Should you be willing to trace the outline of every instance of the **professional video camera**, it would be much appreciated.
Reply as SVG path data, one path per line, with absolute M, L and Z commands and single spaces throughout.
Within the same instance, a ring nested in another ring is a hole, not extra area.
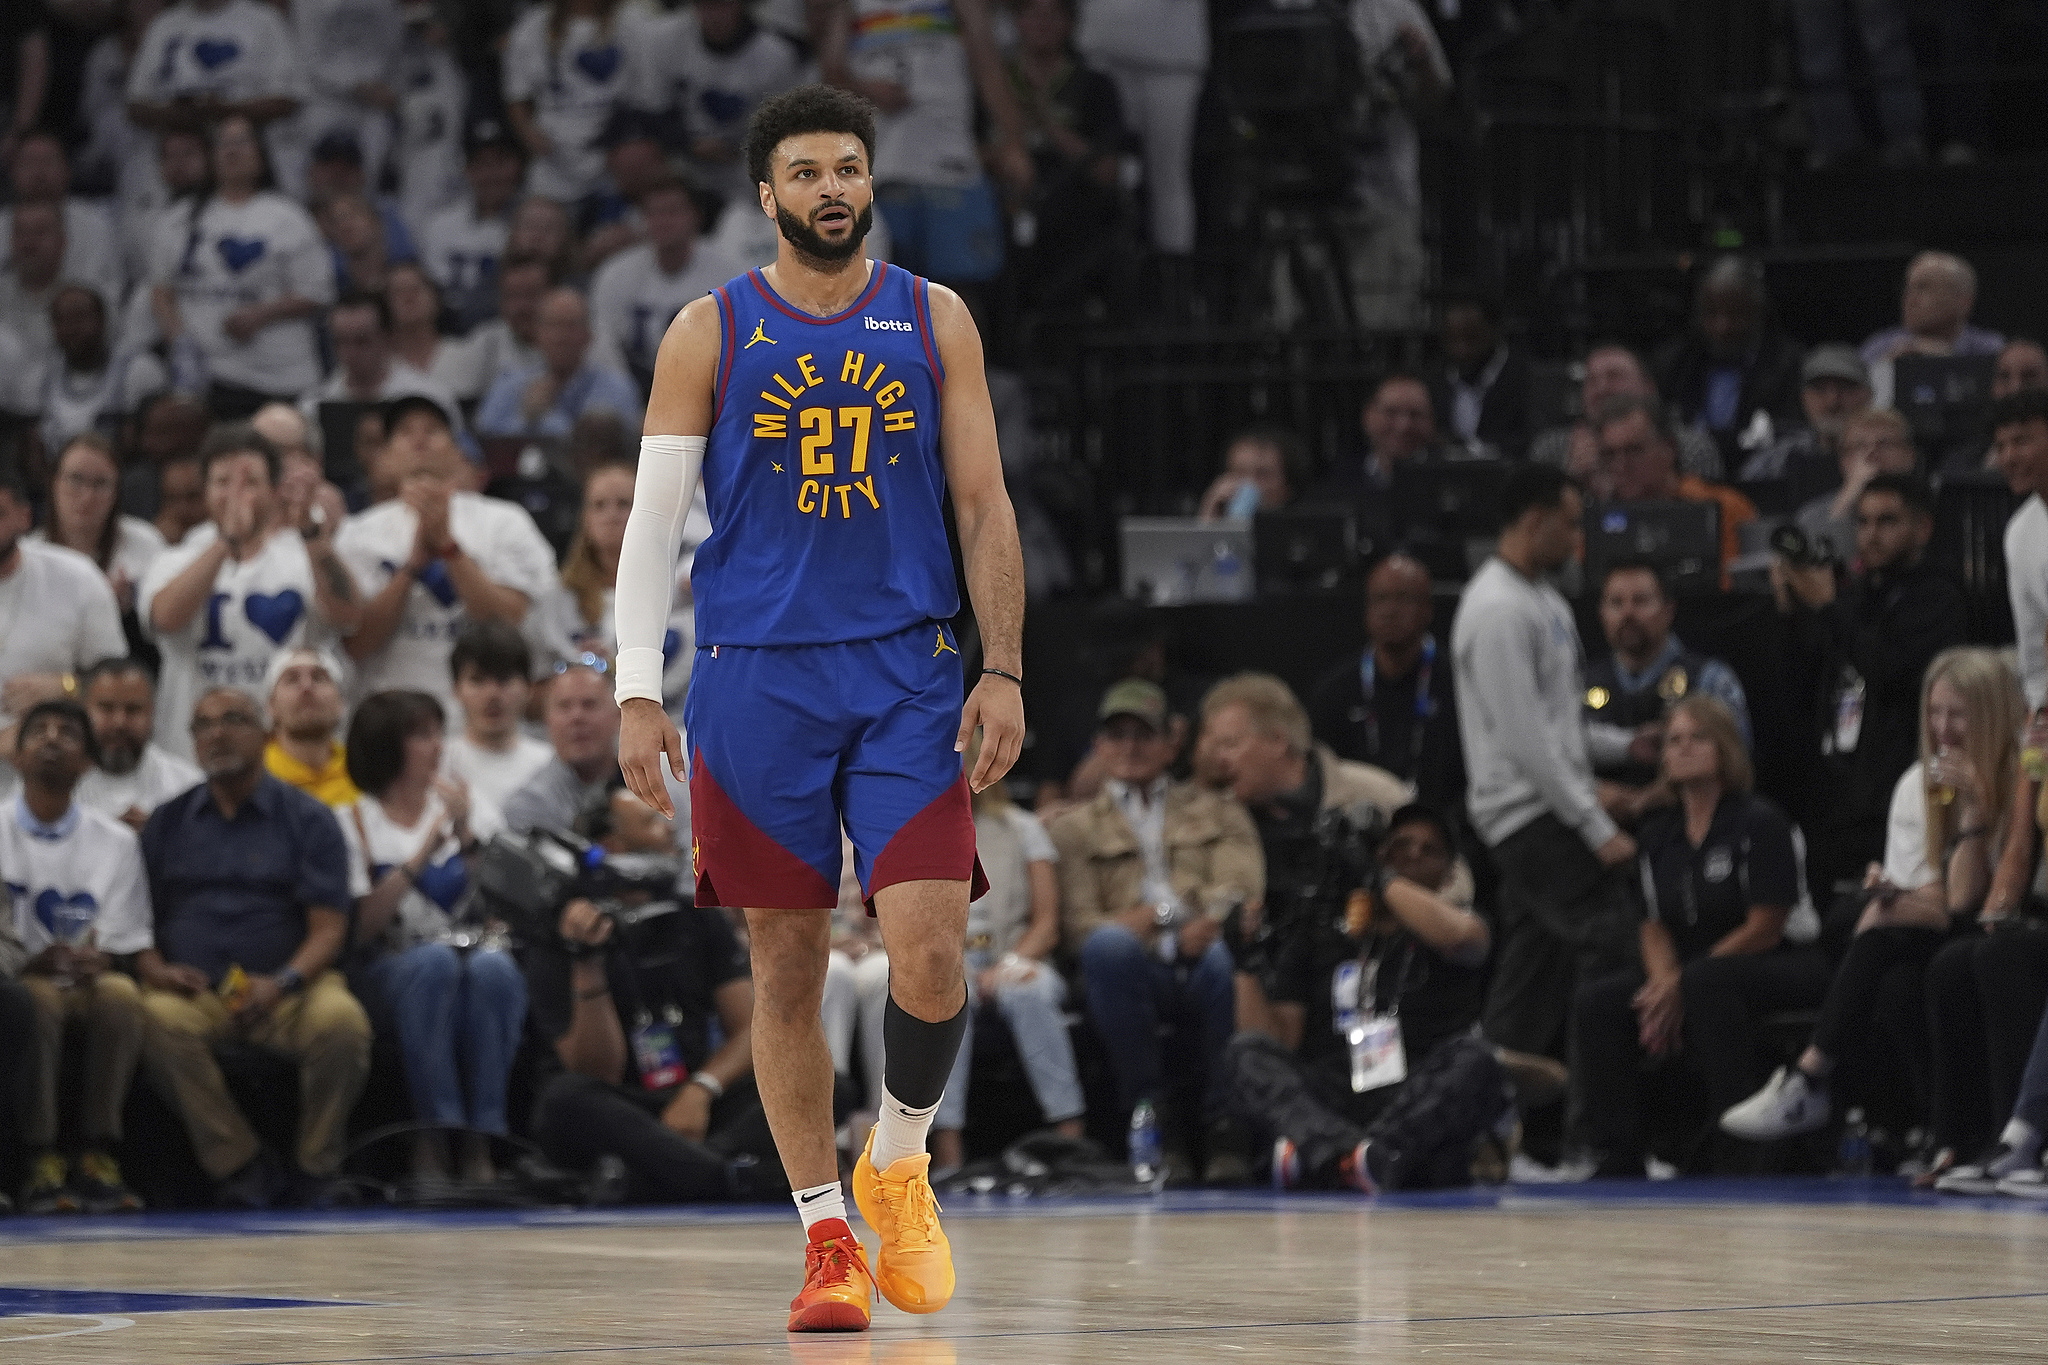
M 571 899 L 587 899 L 624 929 L 675 908 L 682 869 L 679 858 L 660 854 L 614 853 L 576 834 L 554 830 L 535 830 L 523 835 L 501 834 L 486 843 L 470 861 L 470 879 L 491 917 L 503 921 L 516 939 L 523 944 L 554 942 L 562 909 Z
M 1281 944 L 1304 927 L 1320 924 L 1344 928 L 1353 893 L 1374 888 L 1379 878 L 1378 850 L 1385 837 L 1386 819 L 1376 806 L 1364 803 L 1320 812 L 1304 836 L 1269 854 L 1266 907 L 1255 934 L 1244 936 L 1236 916 L 1227 926 L 1227 944 L 1242 971 L 1263 975 Z

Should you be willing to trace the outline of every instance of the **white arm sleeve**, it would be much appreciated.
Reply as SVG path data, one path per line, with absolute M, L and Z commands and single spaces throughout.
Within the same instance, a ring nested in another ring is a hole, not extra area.
M 662 644 L 668 623 L 675 570 L 684 524 L 696 494 L 707 445 L 706 436 L 647 435 L 642 437 L 634 500 L 621 549 L 615 596 L 615 623 L 618 645 L 615 698 L 621 705 L 629 698 L 645 698 L 661 704 L 664 663 Z

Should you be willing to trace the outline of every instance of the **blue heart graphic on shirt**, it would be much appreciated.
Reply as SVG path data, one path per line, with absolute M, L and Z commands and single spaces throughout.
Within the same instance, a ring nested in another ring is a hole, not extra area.
M 217 243 L 218 252 L 230 271 L 238 273 L 261 258 L 266 252 L 266 242 L 262 239 L 248 239 L 223 236 Z
M 437 864 L 431 864 L 412 879 L 413 887 L 428 899 L 443 909 L 452 911 L 468 887 L 466 864 L 459 853 Z M 380 880 L 396 864 L 380 863 L 372 867 L 373 882 Z
M 593 82 L 601 84 L 609 81 L 620 65 L 621 51 L 615 44 L 600 48 L 586 49 L 576 53 L 575 63 Z
M 745 96 L 731 92 L 706 88 L 699 97 L 701 107 L 716 123 L 727 124 L 736 122 L 746 114 Z
M 250 593 L 244 599 L 244 612 L 248 620 L 276 644 L 282 644 L 294 627 L 304 609 L 304 599 L 297 590 L 288 588 L 274 595 Z
M 680 632 L 674 629 L 670 629 L 665 632 L 662 648 L 665 669 L 673 665 L 681 643 L 681 637 Z
M 238 57 L 240 53 L 239 45 L 232 40 L 207 38 L 198 40 L 193 47 L 193 54 L 201 66 L 208 71 L 214 70 Z
M 443 607 L 454 606 L 459 595 L 443 562 L 433 559 L 417 576 L 417 580 Z M 379 562 L 387 575 L 396 575 L 399 566 L 392 561 L 384 560 Z
M 37 919 L 52 936 L 60 941 L 74 942 L 80 932 L 96 918 L 100 907 L 96 899 L 90 892 L 81 892 L 66 896 L 53 889 L 45 889 L 35 898 L 34 911 Z

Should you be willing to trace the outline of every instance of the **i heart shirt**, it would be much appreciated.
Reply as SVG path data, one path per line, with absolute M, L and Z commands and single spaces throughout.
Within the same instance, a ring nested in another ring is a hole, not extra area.
M 455 711 L 448 661 L 454 637 L 468 617 L 445 564 L 435 560 L 409 589 L 397 628 L 382 649 L 359 662 L 352 698 L 358 699 L 379 691 L 402 688 L 427 692 Z M 455 540 L 491 581 L 525 594 L 530 608 L 550 601 L 558 583 L 553 552 L 528 513 L 515 503 L 460 491 L 450 499 L 449 528 Z M 412 554 L 417 532 L 417 513 L 404 501 L 394 500 L 375 505 L 345 522 L 335 537 L 336 553 L 353 574 L 366 600 L 380 592 Z
M 292 295 L 326 305 L 337 296 L 332 259 L 312 217 L 292 199 L 262 191 L 235 205 L 216 197 L 177 206 L 159 216 L 151 257 L 151 280 L 174 291 L 182 324 L 206 357 L 211 377 L 269 394 L 295 396 L 320 383 L 321 368 L 313 319 L 302 318 L 273 322 L 244 341 L 235 341 L 224 328 L 227 315 L 245 306 Z
M 228 560 L 221 567 L 205 605 L 181 631 L 158 632 L 150 625 L 153 602 L 166 585 L 200 557 L 217 537 L 210 522 L 195 529 L 153 563 L 137 592 L 137 613 L 161 650 L 162 668 L 157 697 L 156 742 L 186 760 L 194 756 L 189 728 L 192 709 L 203 692 L 220 685 L 242 688 L 260 700 L 264 675 L 272 656 L 281 649 L 324 645 L 332 633 L 315 613 L 313 572 L 302 538 L 291 529 L 274 533 L 256 555 L 247 561 Z
M 13 930 L 31 957 L 58 941 L 81 942 L 88 931 L 99 950 L 112 955 L 132 954 L 153 946 L 151 907 L 137 837 L 125 824 L 75 802 L 67 814 L 49 826 L 37 820 L 17 794 L 0 809 L 0 871 L 10 898 Z
M 568 203 L 597 190 L 604 176 L 603 153 L 591 145 L 613 111 L 637 89 L 647 21 L 630 8 L 621 7 L 607 26 L 587 17 L 571 20 L 558 44 L 550 41 L 548 6 L 530 8 L 513 27 L 507 41 L 503 66 L 505 99 L 531 103 L 537 123 L 554 144 L 551 154 L 530 165 L 527 191 Z
M 257 0 L 231 0 L 211 13 L 186 2 L 166 9 L 150 24 L 128 72 L 128 99 L 153 104 L 207 93 L 234 103 L 271 95 L 302 99 L 306 93 L 294 43 L 278 10 Z

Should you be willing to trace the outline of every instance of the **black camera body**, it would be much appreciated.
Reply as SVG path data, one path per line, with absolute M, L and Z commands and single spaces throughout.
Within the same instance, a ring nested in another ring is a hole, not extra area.
M 1343 927 L 1349 899 L 1354 891 L 1375 886 L 1379 875 L 1379 849 L 1386 832 L 1386 817 L 1377 807 L 1362 803 L 1320 811 L 1304 837 L 1292 841 L 1285 857 L 1269 853 L 1266 910 L 1255 933 L 1246 937 L 1236 914 L 1228 923 L 1228 945 L 1241 971 L 1264 975 L 1280 945 L 1304 928 L 1318 925 Z
M 538 829 L 522 835 L 500 834 L 484 845 L 470 861 L 470 878 L 489 915 L 505 923 L 520 944 L 551 943 L 557 940 L 559 915 L 568 901 L 589 899 L 601 913 L 626 924 L 638 919 L 635 906 L 656 903 L 671 909 L 677 899 L 681 867 L 679 858 L 656 854 L 613 854 L 593 842 L 566 831 Z
M 1798 525 L 1788 522 L 1772 529 L 1769 539 L 1773 551 L 1794 565 L 1805 567 L 1832 566 L 1839 562 L 1835 547 L 1827 536 L 1809 537 Z

